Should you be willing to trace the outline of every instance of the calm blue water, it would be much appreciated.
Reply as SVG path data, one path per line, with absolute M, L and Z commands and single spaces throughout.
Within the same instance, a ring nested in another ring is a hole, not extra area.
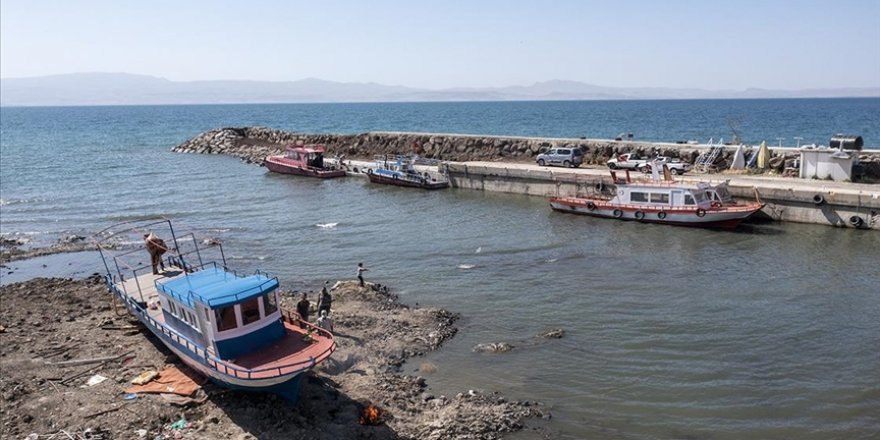
M 371 279 L 393 286 L 405 302 L 442 306 L 463 314 L 460 333 L 440 351 L 425 358 L 439 368 L 427 378 L 437 394 L 480 388 L 545 402 L 555 417 L 548 427 L 554 438 L 873 439 L 880 430 L 880 275 L 877 270 L 880 233 L 806 225 L 754 224 L 734 233 L 624 223 L 552 213 L 542 198 L 453 190 L 427 193 L 372 185 L 356 177 L 323 182 L 273 174 L 228 157 L 170 154 L 169 148 L 202 131 L 222 126 L 259 125 L 310 132 L 355 132 L 385 130 L 608 137 L 625 130 L 641 138 L 668 140 L 727 136 L 726 116 L 743 114 L 740 130 L 745 140 L 801 135 L 805 142 L 822 141 L 837 130 L 862 134 L 868 145 L 880 144 L 880 99 L 826 100 L 372 104 L 46 108 L 2 108 L 0 116 L 0 233 L 47 242 L 64 233 L 86 234 L 121 220 L 160 214 L 224 240 L 227 255 L 245 271 L 259 267 L 279 275 L 287 288 L 316 288 L 326 279 L 353 278 L 356 262 L 366 262 Z M 520 348 L 500 356 L 472 353 L 474 343 L 509 341 Z M 531 336 L 547 327 L 563 327 L 568 333 L 564 339 L 535 344 Z M 318 223 L 339 223 L 334 229 L 320 229 Z

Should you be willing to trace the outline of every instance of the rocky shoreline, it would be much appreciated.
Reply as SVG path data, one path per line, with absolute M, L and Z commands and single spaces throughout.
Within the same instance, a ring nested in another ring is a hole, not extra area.
M 351 159 L 372 159 L 374 155 L 395 154 L 409 154 L 417 143 L 421 155 L 428 158 L 460 162 L 475 161 L 534 162 L 534 157 L 541 152 L 554 147 L 579 148 L 585 153 L 584 163 L 588 165 L 605 165 L 608 159 L 618 155 L 632 152 L 647 156 L 661 155 L 678 158 L 693 165 L 702 149 L 686 144 L 659 143 L 625 140 L 621 141 L 465 135 L 381 132 L 344 135 L 298 133 L 262 127 L 242 127 L 238 128 L 221 128 L 205 132 L 174 147 L 172 151 L 181 153 L 224 154 L 240 158 L 246 162 L 261 165 L 266 156 L 283 152 L 286 145 L 300 142 L 304 144 L 325 144 L 329 155 L 343 155 Z M 770 171 L 780 173 L 798 157 L 798 152 L 771 149 Z M 880 153 L 862 151 L 859 158 L 865 169 L 865 176 L 872 179 L 880 179 Z M 728 148 L 714 163 L 722 170 L 732 162 L 733 148 Z
M 274 395 L 237 392 L 207 384 L 202 387 L 207 399 L 177 406 L 156 395 L 142 395 L 126 401 L 124 389 L 142 371 L 184 364 L 129 314 L 116 314 L 106 287 L 97 274 L 87 280 L 39 279 L 0 287 L 0 331 L 3 341 L 0 351 L 0 385 L 4 412 L 0 438 L 23 438 L 67 432 L 85 438 L 143 438 L 328 439 L 351 438 L 394 439 L 443 439 L 447 438 L 498 439 L 505 433 L 520 430 L 526 418 L 548 416 L 537 402 L 511 401 L 494 393 L 468 389 L 453 396 L 435 395 L 424 378 L 437 368 L 424 362 L 414 375 L 403 374 L 404 361 L 436 349 L 455 334 L 457 316 L 441 309 L 407 307 L 383 289 L 359 287 L 355 281 L 340 281 L 332 291 L 338 350 L 303 381 L 300 402 L 294 407 Z M 369 403 L 381 409 L 379 424 L 362 426 L 357 420 Z M 86 386 L 88 377 L 97 373 L 109 379 L 94 386 Z M 77 360 L 116 357 L 100 364 L 79 364 Z M 296 298 L 292 291 L 282 295 L 282 303 L 291 307 Z M 173 428 L 173 421 L 186 420 L 184 429 Z
M 29 247 L 28 242 L 22 239 L 11 239 L 0 236 L 0 264 L 31 258 L 66 252 L 77 252 L 91 250 L 97 250 L 94 244 L 88 241 L 85 237 L 78 235 L 67 235 L 60 237 L 53 245 L 42 247 Z

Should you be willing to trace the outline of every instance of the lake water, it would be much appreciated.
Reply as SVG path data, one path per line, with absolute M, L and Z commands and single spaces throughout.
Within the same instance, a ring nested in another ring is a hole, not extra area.
M 372 185 L 358 177 L 324 181 L 275 175 L 228 157 L 172 154 L 169 148 L 204 130 L 228 125 L 258 125 L 309 132 L 353 132 L 387 130 L 606 137 L 628 130 L 645 139 L 670 140 L 727 136 L 726 113 L 743 115 L 741 130 L 745 140 L 800 135 L 808 142 L 821 141 L 837 130 L 862 134 L 868 145 L 880 145 L 880 99 L 832 100 L 367 104 L 45 108 L 3 108 L 0 112 L 0 233 L 47 243 L 64 234 L 88 234 L 120 220 L 163 214 L 191 228 L 222 239 L 231 264 L 246 270 L 260 268 L 278 275 L 286 288 L 317 289 L 325 279 L 352 279 L 358 261 L 370 268 L 367 279 L 389 284 L 405 303 L 440 306 L 462 314 L 460 333 L 436 353 L 410 363 L 409 370 L 428 360 L 438 367 L 427 379 L 435 394 L 474 389 L 503 392 L 512 398 L 544 401 L 554 418 L 547 426 L 554 438 L 875 439 L 880 427 L 880 233 L 797 224 L 751 224 L 731 233 L 619 222 L 553 213 L 543 198 L 459 190 L 424 192 Z M 506 341 L 518 347 L 507 354 L 472 353 L 473 344 Z M 532 336 L 552 327 L 566 329 L 561 340 L 539 341 Z M 536 434 L 525 431 L 515 438 L 533 438 Z

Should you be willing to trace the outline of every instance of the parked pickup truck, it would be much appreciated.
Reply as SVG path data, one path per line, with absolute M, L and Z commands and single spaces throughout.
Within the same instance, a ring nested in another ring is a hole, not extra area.
M 644 166 L 649 161 L 645 158 L 640 158 L 636 153 L 627 153 L 608 160 L 607 164 L 610 169 L 626 169 L 637 170 Z
M 687 163 L 683 162 L 679 159 L 675 159 L 665 156 L 659 156 L 648 162 L 639 168 L 639 170 L 645 173 L 650 173 L 652 170 L 652 164 L 656 163 L 661 167 L 665 164 L 669 170 L 671 174 L 676 175 L 684 174 L 686 172 L 690 170 L 691 165 Z

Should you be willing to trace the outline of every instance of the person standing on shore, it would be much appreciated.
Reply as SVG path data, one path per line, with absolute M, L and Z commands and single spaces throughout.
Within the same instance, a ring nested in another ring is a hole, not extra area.
M 305 328 L 305 322 L 308 322 L 308 318 L 310 306 L 310 302 L 307 298 L 307 293 L 303 292 L 301 296 L 301 300 L 296 304 L 296 309 L 302 321 L 302 327 Z
M 160 274 L 158 269 L 160 266 L 162 271 L 166 270 L 162 261 L 162 256 L 168 249 L 164 241 L 152 232 L 144 235 L 145 246 L 149 253 L 151 259 L 152 273 L 155 275 Z
M 332 298 L 328 290 L 329 281 L 325 281 L 325 283 L 321 291 L 321 295 L 318 302 L 318 312 L 320 317 L 322 311 L 328 314 L 330 313 L 331 306 L 332 302 Z
M 357 277 L 359 281 L 361 287 L 365 287 L 365 283 L 363 277 L 363 272 L 370 270 L 364 267 L 362 262 L 358 263 L 357 272 Z
M 316 325 L 321 328 L 330 332 L 333 332 L 333 323 L 332 319 L 328 316 L 328 312 L 325 310 L 321 310 L 319 313 L 319 317 L 316 321 Z

